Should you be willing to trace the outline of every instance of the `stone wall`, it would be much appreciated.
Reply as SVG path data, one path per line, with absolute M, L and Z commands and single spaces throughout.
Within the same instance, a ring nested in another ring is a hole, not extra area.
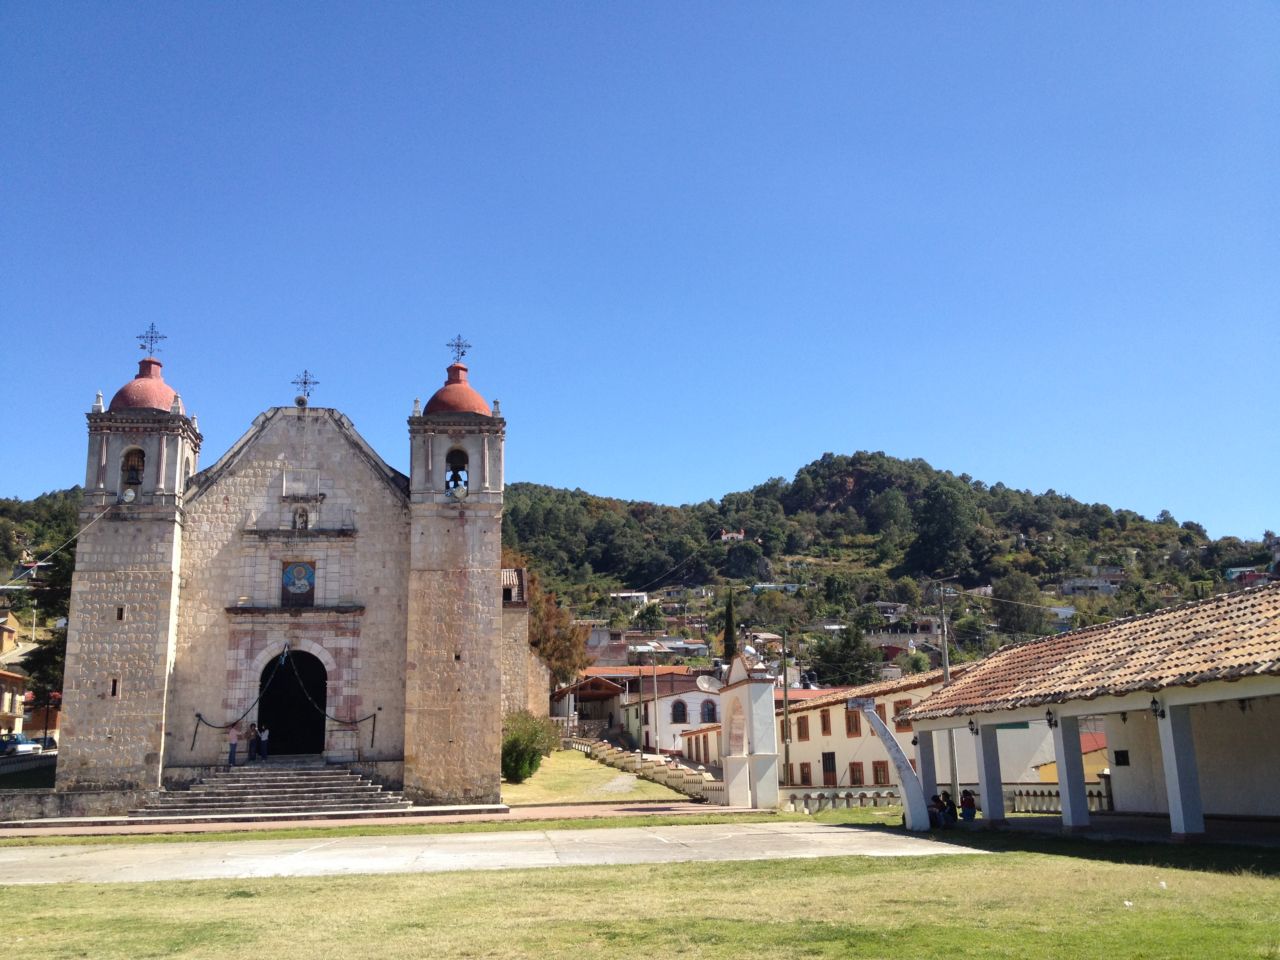
M 145 789 L 159 786 L 168 672 L 172 661 L 177 598 L 176 577 L 181 554 L 178 510 L 170 504 L 137 504 L 116 506 L 86 529 L 79 539 L 69 618 L 57 786 L 59 790 Z M 81 513 L 81 524 L 89 523 L 104 507 L 92 498 Z
M 276 408 L 260 416 L 249 434 L 201 477 L 188 502 L 184 544 L 182 602 L 173 677 L 166 763 L 175 765 L 212 764 L 225 756 L 225 733 L 202 726 L 192 747 L 195 712 L 220 725 L 249 713 L 242 723 L 257 721 L 256 700 L 264 668 L 288 646 L 317 656 L 326 669 L 326 713 L 346 720 L 378 713 L 377 738 L 370 747 L 368 722 L 355 729 L 326 720 L 325 750 L 334 759 L 400 759 L 403 749 L 403 676 L 408 552 L 408 509 L 403 492 L 396 489 L 388 469 L 363 444 L 343 415 L 324 408 Z M 315 608 L 280 608 L 280 582 L 285 561 L 306 560 L 316 563 Z M 307 510 L 306 529 L 294 529 L 294 510 Z
M 434 500 L 415 504 L 411 549 L 408 650 L 405 667 L 405 724 L 404 793 L 417 803 L 500 803 L 501 694 L 502 690 L 500 549 L 501 497 L 495 501 L 467 502 L 466 506 Z
M 529 628 L 528 608 L 523 605 L 505 605 L 502 614 L 502 697 L 501 710 L 504 715 L 523 708 L 536 716 L 549 717 L 550 708 L 549 699 L 551 688 L 550 671 L 534 649 L 528 644 Z
M 51 789 L 25 789 L 12 791 L 0 791 L 0 820 L 5 821 L 98 816 L 123 816 L 130 810 L 143 806 L 154 791 L 137 790 L 73 791 L 62 792 Z

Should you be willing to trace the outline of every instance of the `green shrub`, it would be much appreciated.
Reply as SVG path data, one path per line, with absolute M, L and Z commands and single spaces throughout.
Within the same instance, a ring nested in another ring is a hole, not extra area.
M 536 717 L 527 710 L 519 710 L 504 717 L 501 757 L 501 769 L 503 778 L 509 783 L 520 783 L 536 772 L 543 758 L 559 745 L 558 730 L 549 719 Z

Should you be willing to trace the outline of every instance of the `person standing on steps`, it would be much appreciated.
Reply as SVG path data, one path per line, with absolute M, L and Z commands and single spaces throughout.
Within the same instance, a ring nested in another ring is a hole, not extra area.
M 259 732 L 256 723 L 250 723 L 248 734 L 249 741 L 248 746 L 248 762 L 252 762 L 258 757 L 260 742 Z
M 268 744 L 269 732 L 264 724 L 258 731 L 259 745 L 259 756 L 264 762 L 268 757 Z
M 228 727 L 228 762 L 230 767 L 236 767 L 236 757 L 239 740 L 239 732 L 238 725 L 234 723 Z

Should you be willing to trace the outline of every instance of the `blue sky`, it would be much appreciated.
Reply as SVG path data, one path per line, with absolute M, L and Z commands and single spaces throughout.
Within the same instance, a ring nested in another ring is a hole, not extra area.
M 826 451 L 881 450 L 986 480 L 1205 523 L 1213 535 L 1255 536 L 1280 523 L 1273 486 L 1280 467 L 1272 401 L 1280 338 L 1280 8 L 1273 4 L 564 4 L 2 4 L 0 10 L 0 309 L 8 352 L 0 495 L 25 497 L 82 481 L 86 412 L 98 388 L 110 395 L 136 372 L 136 335 L 153 322 L 165 333 L 165 374 L 200 420 L 208 466 L 269 406 L 292 402 L 292 380 L 305 366 L 321 380 L 312 402 L 342 409 L 392 466 L 407 468 L 406 415 L 442 383 L 454 334 L 470 339 L 472 383 L 508 417 L 508 478 L 675 504 L 718 497 L 794 471 Z

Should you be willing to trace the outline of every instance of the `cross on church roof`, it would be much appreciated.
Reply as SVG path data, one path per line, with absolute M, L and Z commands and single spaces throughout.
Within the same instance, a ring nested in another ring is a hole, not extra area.
M 294 379 L 291 383 L 298 388 L 304 398 L 309 399 L 313 387 L 317 385 L 319 382 L 305 368 L 301 375 Z
M 168 337 L 160 333 L 152 322 L 143 334 L 136 337 L 140 342 L 139 347 L 147 352 L 147 356 L 154 356 L 157 351 L 157 343 L 164 340 Z
M 454 339 L 446 344 L 454 353 L 454 362 L 459 364 L 472 345 L 463 339 L 460 333 Z

